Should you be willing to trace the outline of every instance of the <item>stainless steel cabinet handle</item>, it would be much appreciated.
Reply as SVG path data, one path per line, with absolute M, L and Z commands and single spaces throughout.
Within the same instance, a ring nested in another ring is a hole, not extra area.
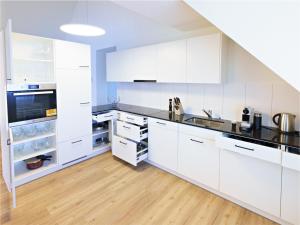
M 120 144 L 127 145 L 127 143 L 120 141 L 118 142 L 122 143 Z
M 254 151 L 254 149 L 241 146 L 237 145 L 235 145 L 235 147 L 247 150 L 252 151 Z
M 83 141 L 81 140 L 76 141 L 71 143 L 73 144 L 78 143 Z
M 129 117 L 125 117 L 130 120 L 134 120 L 134 118 Z
M 112 115 L 105 115 L 104 117 L 106 118 L 114 116 Z
M 155 123 L 162 125 L 166 125 L 166 123 L 158 122 Z
M 130 129 L 132 128 L 125 126 L 123 126 L 123 127 L 123 128 Z
M 81 102 L 83 103 L 79 103 L 82 105 L 90 104 L 90 102 Z
M 82 68 L 89 68 L 89 66 L 87 65 L 83 65 L 78 67 Z
M 204 143 L 204 142 L 193 139 L 190 139 L 191 141 L 199 143 Z

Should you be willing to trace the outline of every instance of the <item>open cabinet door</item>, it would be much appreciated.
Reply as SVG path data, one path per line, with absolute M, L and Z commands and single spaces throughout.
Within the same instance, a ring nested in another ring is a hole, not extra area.
M 5 182 L 9 191 L 13 190 L 12 189 L 12 167 L 10 154 L 9 135 L 7 108 L 6 86 L 7 80 L 7 72 L 8 70 L 7 65 L 12 65 L 6 60 L 11 60 L 4 56 L 7 50 L 11 50 L 6 48 L 6 37 L 10 37 L 11 27 L 11 21 L 7 25 L 6 30 L 0 32 L 0 75 L 0 122 L 1 150 L 2 158 L 2 174 Z

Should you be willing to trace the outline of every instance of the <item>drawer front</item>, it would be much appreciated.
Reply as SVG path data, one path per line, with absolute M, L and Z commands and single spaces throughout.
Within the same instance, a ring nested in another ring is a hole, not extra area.
M 209 140 L 214 141 L 215 141 L 216 138 L 222 136 L 222 133 L 220 132 L 211 130 L 198 127 L 187 125 L 179 125 L 179 129 L 180 133 L 182 133 L 195 136 Z
M 126 122 L 139 125 L 139 126 L 143 126 L 147 124 L 147 118 L 145 117 L 132 114 L 123 112 L 120 112 L 119 115 L 119 119 L 125 122 Z
M 300 172 L 300 155 L 294 154 L 287 152 L 282 152 L 282 166 L 289 169 L 295 170 Z
M 148 121 L 149 124 L 151 124 L 151 126 L 155 126 L 168 129 L 175 130 L 177 131 L 178 127 L 178 124 L 176 123 L 163 120 L 153 118 L 149 118 Z
M 246 142 L 229 138 L 225 137 L 218 137 L 217 140 L 217 146 L 222 149 L 224 149 L 238 153 L 244 155 L 270 162 L 278 164 L 281 164 L 281 155 L 282 151 L 279 149 L 277 149 L 260 145 Z
M 59 162 L 61 165 L 70 162 L 88 155 L 92 152 L 92 141 L 89 135 L 88 137 L 84 137 L 65 142 L 58 144 L 58 148 Z
M 106 113 L 95 116 L 93 116 L 93 120 L 96 120 L 97 122 L 101 122 L 114 119 L 116 114 L 114 113 L 116 112 L 108 112 L 110 113 Z
M 139 142 L 147 137 L 147 134 L 145 134 L 141 135 L 141 127 L 135 125 L 120 121 L 117 121 L 117 135 L 133 140 Z M 148 128 L 143 128 L 146 129 Z
M 136 166 L 142 157 L 138 157 L 137 148 L 137 144 L 134 142 L 118 136 L 114 135 L 113 137 L 112 150 L 113 155 L 135 166 Z

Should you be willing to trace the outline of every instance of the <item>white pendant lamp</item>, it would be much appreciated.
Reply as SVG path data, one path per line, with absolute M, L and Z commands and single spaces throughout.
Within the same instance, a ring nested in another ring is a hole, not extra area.
M 60 30 L 66 33 L 74 35 L 83 36 L 90 36 L 92 37 L 104 35 L 106 33 L 105 30 L 99 27 L 91 25 L 88 24 L 88 0 L 86 3 L 86 24 L 72 23 L 68 24 L 64 24 L 60 26 Z

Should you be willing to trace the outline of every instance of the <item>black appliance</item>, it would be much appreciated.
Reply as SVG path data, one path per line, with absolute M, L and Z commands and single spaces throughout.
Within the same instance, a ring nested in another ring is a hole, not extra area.
M 56 84 L 25 84 L 23 85 L 12 85 L 8 86 L 7 90 L 7 94 L 8 116 L 9 126 L 13 126 L 25 124 L 42 121 L 46 120 L 55 119 L 57 114 L 56 91 Z

